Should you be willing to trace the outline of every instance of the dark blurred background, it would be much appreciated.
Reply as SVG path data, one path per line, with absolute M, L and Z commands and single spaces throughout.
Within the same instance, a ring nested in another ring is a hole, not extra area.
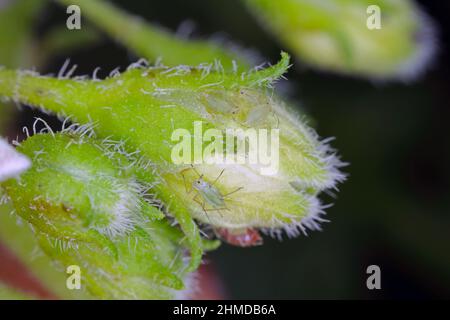
M 350 165 L 344 170 L 349 173 L 349 180 L 341 186 L 337 199 L 324 196 L 324 201 L 336 203 L 327 213 L 332 222 L 324 225 L 324 231 L 281 242 L 267 239 L 264 246 L 251 249 L 241 249 L 225 245 L 207 256 L 209 267 L 218 274 L 226 298 L 275 299 L 355 298 L 360 299 L 411 298 L 450 298 L 450 107 L 449 20 L 450 2 L 437 0 L 420 1 L 425 11 L 435 20 L 439 30 L 440 50 L 433 67 L 422 79 L 413 83 L 378 83 L 311 70 L 297 60 L 288 75 L 289 80 L 288 95 L 313 119 L 312 123 L 323 137 L 333 136 L 337 138 L 333 145 Z M 195 22 L 194 37 L 229 38 L 242 47 L 253 49 L 264 60 L 276 62 L 282 47 L 275 39 L 259 26 L 240 1 L 206 0 L 182 0 L 156 1 L 118 0 L 113 2 L 128 11 L 175 31 L 185 21 Z M 48 64 L 38 71 L 57 73 L 67 58 L 79 66 L 76 74 L 90 74 L 97 67 L 101 67 L 99 77 L 105 76 L 117 66 L 125 67 L 137 58 L 105 35 L 95 44 L 79 48 L 60 56 L 53 56 Z M 53 25 L 65 23 L 67 15 L 61 7 L 49 5 L 37 19 L 36 37 Z M 373 264 L 381 267 L 382 289 L 370 291 L 366 287 L 366 268 Z M 36 112 L 26 109 L 16 121 L 17 128 L 32 124 Z M 58 122 L 53 118 L 52 123 L 58 128 Z M 83 26 L 89 23 L 83 19 Z

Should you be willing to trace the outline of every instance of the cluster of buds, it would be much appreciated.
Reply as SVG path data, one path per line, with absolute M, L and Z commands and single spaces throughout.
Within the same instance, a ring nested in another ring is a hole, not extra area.
M 261 24 L 272 32 L 305 63 L 321 69 L 380 80 L 389 79 L 397 79 L 407 81 L 415 78 L 427 68 L 436 51 L 436 33 L 431 19 L 411 0 L 351 0 L 347 1 L 331 0 L 318 1 L 302 0 L 245 0 L 249 8 L 260 20 Z

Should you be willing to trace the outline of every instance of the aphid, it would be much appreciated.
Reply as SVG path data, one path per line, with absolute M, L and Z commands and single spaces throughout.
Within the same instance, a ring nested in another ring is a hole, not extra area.
M 231 245 L 242 247 L 247 247 L 258 246 L 263 244 L 263 240 L 261 236 L 257 230 L 252 228 L 240 229 L 235 230 L 226 228 L 215 228 L 215 232 L 217 236 L 226 242 Z
M 186 191 L 189 193 L 195 190 L 196 194 L 193 199 L 196 202 L 201 205 L 202 209 L 208 217 L 207 211 L 218 211 L 220 214 L 220 210 L 228 210 L 227 206 L 226 208 L 225 198 L 237 192 L 244 188 L 240 187 L 233 191 L 224 195 L 219 191 L 215 184 L 220 178 L 224 172 L 224 168 L 219 175 L 212 184 L 208 182 L 203 178 L 204 174 L 199 174 L 195 168 L 191 164 L 191 168 L 188 168 L 181 171 L 186 188 Z M 192 182 L 190 191 L 187 189 L 185 177 L 183 173 L 184 172 L 192 169 L 198 175 L 198 179 L 196 179 Z M 207 209 L 206 206 L 212 207 Z
M 275 121 L 276 125 L 274 126 L 278 128 L 279 120 L 272 107 L 273 102 L 255 92 L 243 89 L 238 92 L 231 94 L 223 91 L 215 90 L 202 93 L 200 100 L 208 113 L 212 115 L 230 115 L 233 120 L 245 127 L 273 127 Z

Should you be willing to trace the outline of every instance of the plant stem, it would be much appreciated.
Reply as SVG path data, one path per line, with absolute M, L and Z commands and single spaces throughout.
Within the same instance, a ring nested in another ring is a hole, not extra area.
M 147 23 L 140 18 L 133 16 L 117 8 L 105 1 L 93 0 L 56 0 L 65 5 L 79 5 L 83 15 L 85 15 L 94 23 L 104 30 L 115 39 L 122 43 L 128 48 L 134 51 L 139 56 L 153 61 L 160 57 L 162 58 L 165 65 L 172 66 L 183 64 L 190 65 L 197 65 L 201 63 L 212 63 L 217 60 L 221 62 L 224 68 L 231 70 L 233 67 L 233 61 L 236 61 L 237 65 L 244 67 L 249 67 L 249 62 L 236 52 L 228 50 L 213 42 L 189 40 L 183 39 L 160 28 L 151 25 Z

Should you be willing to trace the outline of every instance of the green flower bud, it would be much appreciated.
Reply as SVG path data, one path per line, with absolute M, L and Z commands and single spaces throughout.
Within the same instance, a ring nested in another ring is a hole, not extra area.
M 353 0 L 349 1 L 333 0 L 318 1 L 300 0 L 246 0 L 249 7 L 260 19 L 262 24 L 271 30 L 283 41 L 285 45 L 295 52 L 302 61 L 318 68 L 355 75 L 359 75 L 377 79 L 395 78 L 408 81 L 420 74 L 427 66 L 434 55 L 436 45 L 434 28 L 428 17 L 410 0 Z
M 83 284 L 94 297 L 112 299 L 129 299 L 174 298 L 179 290 L 184 289 L 183 281 L 186 277 L 185 248 L 181 246 L 183 242 L 183 234 L 165 221 L 157 221 L 164 216 L 158 209 L 150 205 L 149 186 L 139 181 L 133 173 L 132 166 L 122 155 L 106 151 L 100 142 L 88 137 L 91 132 L 89 128 L 81 127 L 76 129 L 72 126 L 60 133 L 36 134 L 18 146 L 18 150 L 33 160 L 33 166 L 18 179 L 10 179 L 2 183 L 2 187 L 10 199 L 18 215 L 30 224 L 43 251 L 54 260 L 63 272 L 70 265 L 79 266 Z
M 21 173 L 29 168 L 31 164 L 30 160 L 26 157 L 18 152 L 4 140 L 0 138 L 0 182 L 13 177 L 17 176 Z
M 194 164 L 164 175 L 164 180 L 168 183 L 171 190 L 189 206 L 189 210 L 198 220 L 216 227 L 245 232 L 250 228 L 257 228 L 280 237 L 283 230 L 290 236 L 306 233 L 307 229 L 319 230 L 324 207 L 317 197 L 320 192 L 334 188 L 346 178 L 338 169 L 344 165 L 337 157 L 326 141 L 320 141 L 316 133 L 304 123 L 280 101 L 263 91 L 240 88 L 226 91 L 216 91 L 213 98 L 209 99 L 210 107 L 219 106 L 223 110 L 228 110 L 227 106 L 237 106 L 233 117 L 216 112 L 216 130 L 213 142 L 201 141 L 196 132 L 186 136 L 192 139 L 194 144 L 208 144 L 203 150 L 201 161 L 196 162 L 195 155 L 184 162 Z M 180 141 L 183 146 L 191 145 L 191 141 Z M 269 150 L 259 148 L 268 142 Z M 247 148 L 247 154 L 238 152 Z M 204 132 L 203 137 L 205 139 L 209 132 Z
M 162 28 L 145 22 L 143 19 L 132 15 L 116 7 L 108 1 L 98 0 L 56 0 L 64 6 L 73 5 L 79 5 L 84 15 L 113 38 L 124 45 L 128 50 L 133 50 L 135 54 L 150 61 L 154 61 L 163 56 L 165 64 L 172 66 L 176 66 L 180 64 L 195 65 L 202 63 L 211 63 L 220 62 L 225 69 L 230 70 L 239 66 L 251 65 L 249 59 L 242 54 L 237 48 L 229 50 L 229 46 L 221 45 L 212 41 L 205 41 L 193 39 L 185 39 Z

